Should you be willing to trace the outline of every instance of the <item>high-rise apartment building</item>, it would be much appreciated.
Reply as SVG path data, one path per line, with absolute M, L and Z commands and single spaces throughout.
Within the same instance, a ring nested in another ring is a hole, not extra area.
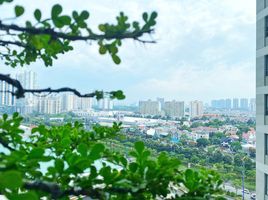
M 225 108 L 227 109 L 231 109 L 232 107 L 232 103 L 231 99 L 226 99 L 225 102 Z
M 24 113 L 30 113 L 37 109 L 37 99 L 34 95 L 30 93 L 25 93 L 25 98 L 17 100 L 17 108 L 19 112 Z M 21 84 L 25 89 L 37 89 L 36 78 L 36 73 L 32 71 L 23 71 L 16 74 L 16 78 Z
M 178 101 L 172 100 L 174 101 L 168 101 L 164 103 L 164 109 L 163 109 L 165 113 L 166 116 L 175 117 L 183 117 L 184 115 L 184 102 L 182 101 Z
M 40 97 L 38 100 L 37 108 L 39 113 L 48 114 L 57 114 L 61 112 L 61 107 L 62 109 L 61 102 L 61 98 L 58 96 L 52 96 L 50 97 Z
M 203 114 L 204 113 L 203 108 L 203 102 L 201 101 L 194 101 L 190 102 L 190 116 L 193 117 L 201 117 Z
M 113 101 L 109 98 L 104 98 L 98 101 L 98 103 L 99 109 L 104 110 L 112 110 L 113 108 Z
M 247 98 L 241 98 L 240 101 L 240 109 L 243 110 L 248 110 L 249 109 L 249 105 L 248 100 Z
M 250 100 L 249 107 L 250 111 L 252 112 L 256 112 L 256 99 L 255 98 L 251 98 Z
M 256 192 L 258 200 L 268 200 L 268 0 L 257 0 L 257 17 L 256 50 Z
M 165 101 L 164 98 L 157 98 L 157 101 L 160 102 L 161 110 L 163 110 L 165 105 Z
M 91 110 L 92 108 L 92 102 L 93 102 L 92 98 L 83 98 L 79 97 L 72 93 L 66 93 L 61 96 L 61 106 L 62 112 L 67 112 L 77 110 L 85 110 L 83 111 Z
M 6 83 L 5 81 L 0 81 L 0 106 L 15 106 L 16 99 L 15 96 L 14 96 L 9 92 L 15 92 L 15 90 L 14 86 L 11 85 Z
M 223 109 L 231 109 L 232 105 L 232 103 L 231 99 L 221 99 L 217 100 L 212 100 L 211 102 L 211 106 L 212 108 Z
M 232 108 L 235 110 L 239 109 L 239 99 L 238 98 L 234 98 L 233 100 L 233 104 Z
M 157 115 L 161 114 L 161 105 L 159 101 L 155 101 L 150 100 L 146 101 L 139 101 L 139 112 L 140 114 L 149 115 Z
M 78 110 L 82 110 L 87 111 L 92 109 L 92 98 L 85 98 L 77 97 L 77 101 L 76 99 L 78 106 Z M 113 107 L 110 102 L 110 109 L 114 108 Z
M 64 93 L 63 95 L 62 93 L 61 100 L 61 104 L 62 108 L 61 108 L 63 112 L 67 112 L 72 111 L 75 109 L 75 95 L 72 93 Z

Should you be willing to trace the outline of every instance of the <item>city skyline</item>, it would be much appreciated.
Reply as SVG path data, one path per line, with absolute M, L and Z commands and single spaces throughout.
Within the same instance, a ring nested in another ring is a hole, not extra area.
M 25 68 L 36 71 L 41 87 L 45 88 L 49 86 L 54 88 L 69 86 L 84 92 L 90 92 L 96 89 L 108 91 L 118 89 L 122 89 L 126 94 L 128 103 L 137 102 L 141 97 L 145 99 L 161 96 L 167 99 L 178 99 L 183 95 L 185 102 L 197 99 L 207 102 L 215 98 L 224 98 L 225 96 L 252 97 L 255 92 L 255 83 L 254 56 L 255 42 L 249 38 L 255 38 L 255 2 L 242 0 L 233 1 L 229 0 L 214 2 L 207 0 L 195 1 L 191 0 L 175 1 L 158 0 L 145 4 L 141 1 L 130 2 L 120 1 L 111 1 L 101 2 L 93 0 L 89 2 L 63 3 L 64 10 L 69 13 L 74 9 L 88 9 L 91 13 L 89 21 L 93 26 L 100 22 L 113 21 L 116 15 L 123 10 L 134 20 L 140 20 L 142 12 L 156 10 L 159 15 L 155 37 L 157 43 L 144 46 L 136 42 L 128 41 L 124 44 L 119 54 L 122 60 L 122 65 L 115 66 L 109 57 L 99 55 L 95 44 L 89 45 L 82 42 L 75 43 L 75 51 L 68 53 L 68 56 L 60 56 L 52 68 L 46 68 L 39 62 Z M 56 3 L 56 1 L 31 4 L 26 0 L 20 4 L 27 5 L 28 12 L 37 7 L 42 7 L 45 12 L 49 13 L 50 4 Z M 8 18 L 12 12 L 3 6 L 0 11 Z M 11 73 L 15 71 L 6 67 L 2 67 L 5 73 Z M 0 61 L 0 66 L 4 66 L 4 62 Z M 26 14 L 25 18 L 33 18 Z M 221 10 L 216 9 L 220 6 Z

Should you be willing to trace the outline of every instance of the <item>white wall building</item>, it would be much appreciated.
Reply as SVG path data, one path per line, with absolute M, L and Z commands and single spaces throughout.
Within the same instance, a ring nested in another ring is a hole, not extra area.
M 12 85 L 8 84 L 4 81 L 0 81 L 0 106 L 15 106 L 16 100 L 15 96 L 14 96 L 9 92 L 14 92 L 15 90 L 15 89 Z
M 104 110 L 112 110 L 113 108 L 113 101 L 109 98 L 102 98 L 104 99 L 100 99 L 98 102 L 98 105 L 99 109 Z
M 145 115 L 157 115 L 161 114 L 161 105 L 159 101 L 155 101 L 149 100 L 147 101 L 139 101 L 139 113 Z
M 195 117 L 199 117 L 203 116 L 204 111 L 203 108 L 203 102 L 201 101 L 191 101 L 190 104 L 190 117 L 194 118 Z
M 257 0 L 257 18 L 256 47 L 256 192 L 258 200 L 268 200 L 268 0 Z
M 56 114 L 61 113 L 61 107 L 62 109 L 61 102 L 61 98 L 57 96 L 53 96 L 51 97 L 42 97 L 38 99 L 38 111 L 39 113 L 48 114 Z
M 182 101 L 178 101 L 172 100 L 174 101 L 168 101 L 164 103 L 164 111 L 166 116 L 175 117 L 183 117 L 184 115 L 184 102 Z
M 30 113 L 37 109 L 37 105 L 38 101 L 36 97 L 31 93 L 26 93 L 24 98 L 17 100 L 17 108 L 19 112 L 24 113 Z M 36 73 L 32 71 L 23 71 L 16 74 L 16 78 L 21 84 L 23 88 L 28 89 L 37 89 L 36 78 Z

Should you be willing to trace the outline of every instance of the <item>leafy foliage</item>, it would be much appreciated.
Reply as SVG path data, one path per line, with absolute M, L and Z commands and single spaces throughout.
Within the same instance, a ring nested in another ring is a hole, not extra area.
M 143 24 L 141 24 L 137 21 L 132 22 L 128 22 L 128 18 L 122 11 L 116 19 L 116 24 L 111 24 L 105 23 L 98 26 L 100 34 L 92 32 L 94 31 L 86 24 L 91 14 L 88 11 L 84 10 L 80 12 L 74 10 L 71 15 L 63 14 L 63 7 L 59 4 L 55 4 L 51 9 L 51 14 L 49 18 L 43 18 L 41 9 L 36 9 L 33 14 L 35 21 L 26 21 L 24 27 L 15 25 L 8 25 L 0 21 L 0 30 L 8 37 L 2 37 L 0 40 L 0 45 L 6 47 L 6 53 L 0 53 L 0 56 L 5 60 L 5 64 L 14 67 L 27 65 L 39 59 L 43 60 L 45 66 L 52 66 L 54 59 L 57 59 L 59 54 L 63 54 L 74 49 L 70 41 L 82 40 L 83 41 L 96 41 L 99 46 L 99 53 L 104 54 L 108 53 L 111 57 L 114 63 L 120 64 L 121 60 L 118 54 L 119 48 L 122 44 L 122 40 L 127 39 L 133 39 L 144 43 L 155 41 L 151 40 L 148 41 L 140 39 L 144 34 L 151 34 L 156 23 L 157 13 L 153 11 L 151 14 L 143 13 Z M 18 18 L 24 14 L 25 9 L 21 6 L 17 5 L 14 7 L 15 17 Z M 6 2 L 11 2 L 11 0 L 1 0 L 0 5 Z M 10 40 L 10 35 L 12 35 L 13 40 Z
M 166 197 L 173 193 L 173 199 L 182 198 L 199 197 L 205 199 L 211 199 L 215 193 L 219 192 L 221 182 L 218 175 L 214 171 L 202 170 L 200 172 L 189 169 L 185 171 L 181 168 L 180 161 L 167 155 L 166 153 L 160 153 L 157 158 L 151 157 L 151 152 L 145 148 L 143 142 L 136 142 L 133 149 L 127 157 L 123 154 L 110 151 L 106 146 L 105 140 L 119 134 L 120 130 L 120 124 L 114 124 L 113 127 L 94 126 L 91 131 L 84 130 L 83 125 L 79 123 L 71 124 L 55 127 L 46 127 L 42 125 L 32 129 L 32 133 L 26 136 L 24 132 L 20 127 L 22 119 L 16 112 L 11 118 L 6 115 L 0 120 L 0 126 L 1 130 L 0 135 L 1 143 L 4 148 L 0 155 L 0 192 L 11 199 L 20 198 L 24 198 L 38 199 L 42 197 L 46 197 L 50 199 L 66 198 L 70 195 L 78 196 L 85 195 L 93 198 L 104 199 L 154 199 L 157 197 Z

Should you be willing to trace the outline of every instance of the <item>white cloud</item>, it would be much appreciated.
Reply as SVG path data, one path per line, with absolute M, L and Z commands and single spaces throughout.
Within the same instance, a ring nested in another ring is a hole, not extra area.
M 160 95 L 164 96 L 170 99 L 188 100 L 199 99 L 207 101 L 215 98 L 238 97 L 253 97 L 255 90 L 255 84 L 254 69 L 250 63 L 241 63 L 232 66 L 221 64 L 215 65 L 209 70 L 203 70 L 195 66 L 183 65 L 185 66 L 178 66 L 176 70 L 169 71 L 169 74 L 159 79 L 153 78 L 143 81 L 137 86 L 130 89 L 130 93 L 138 93 L 145 98 L 154 98 Z M 244 90 L 250 91 L 246 96 Z

